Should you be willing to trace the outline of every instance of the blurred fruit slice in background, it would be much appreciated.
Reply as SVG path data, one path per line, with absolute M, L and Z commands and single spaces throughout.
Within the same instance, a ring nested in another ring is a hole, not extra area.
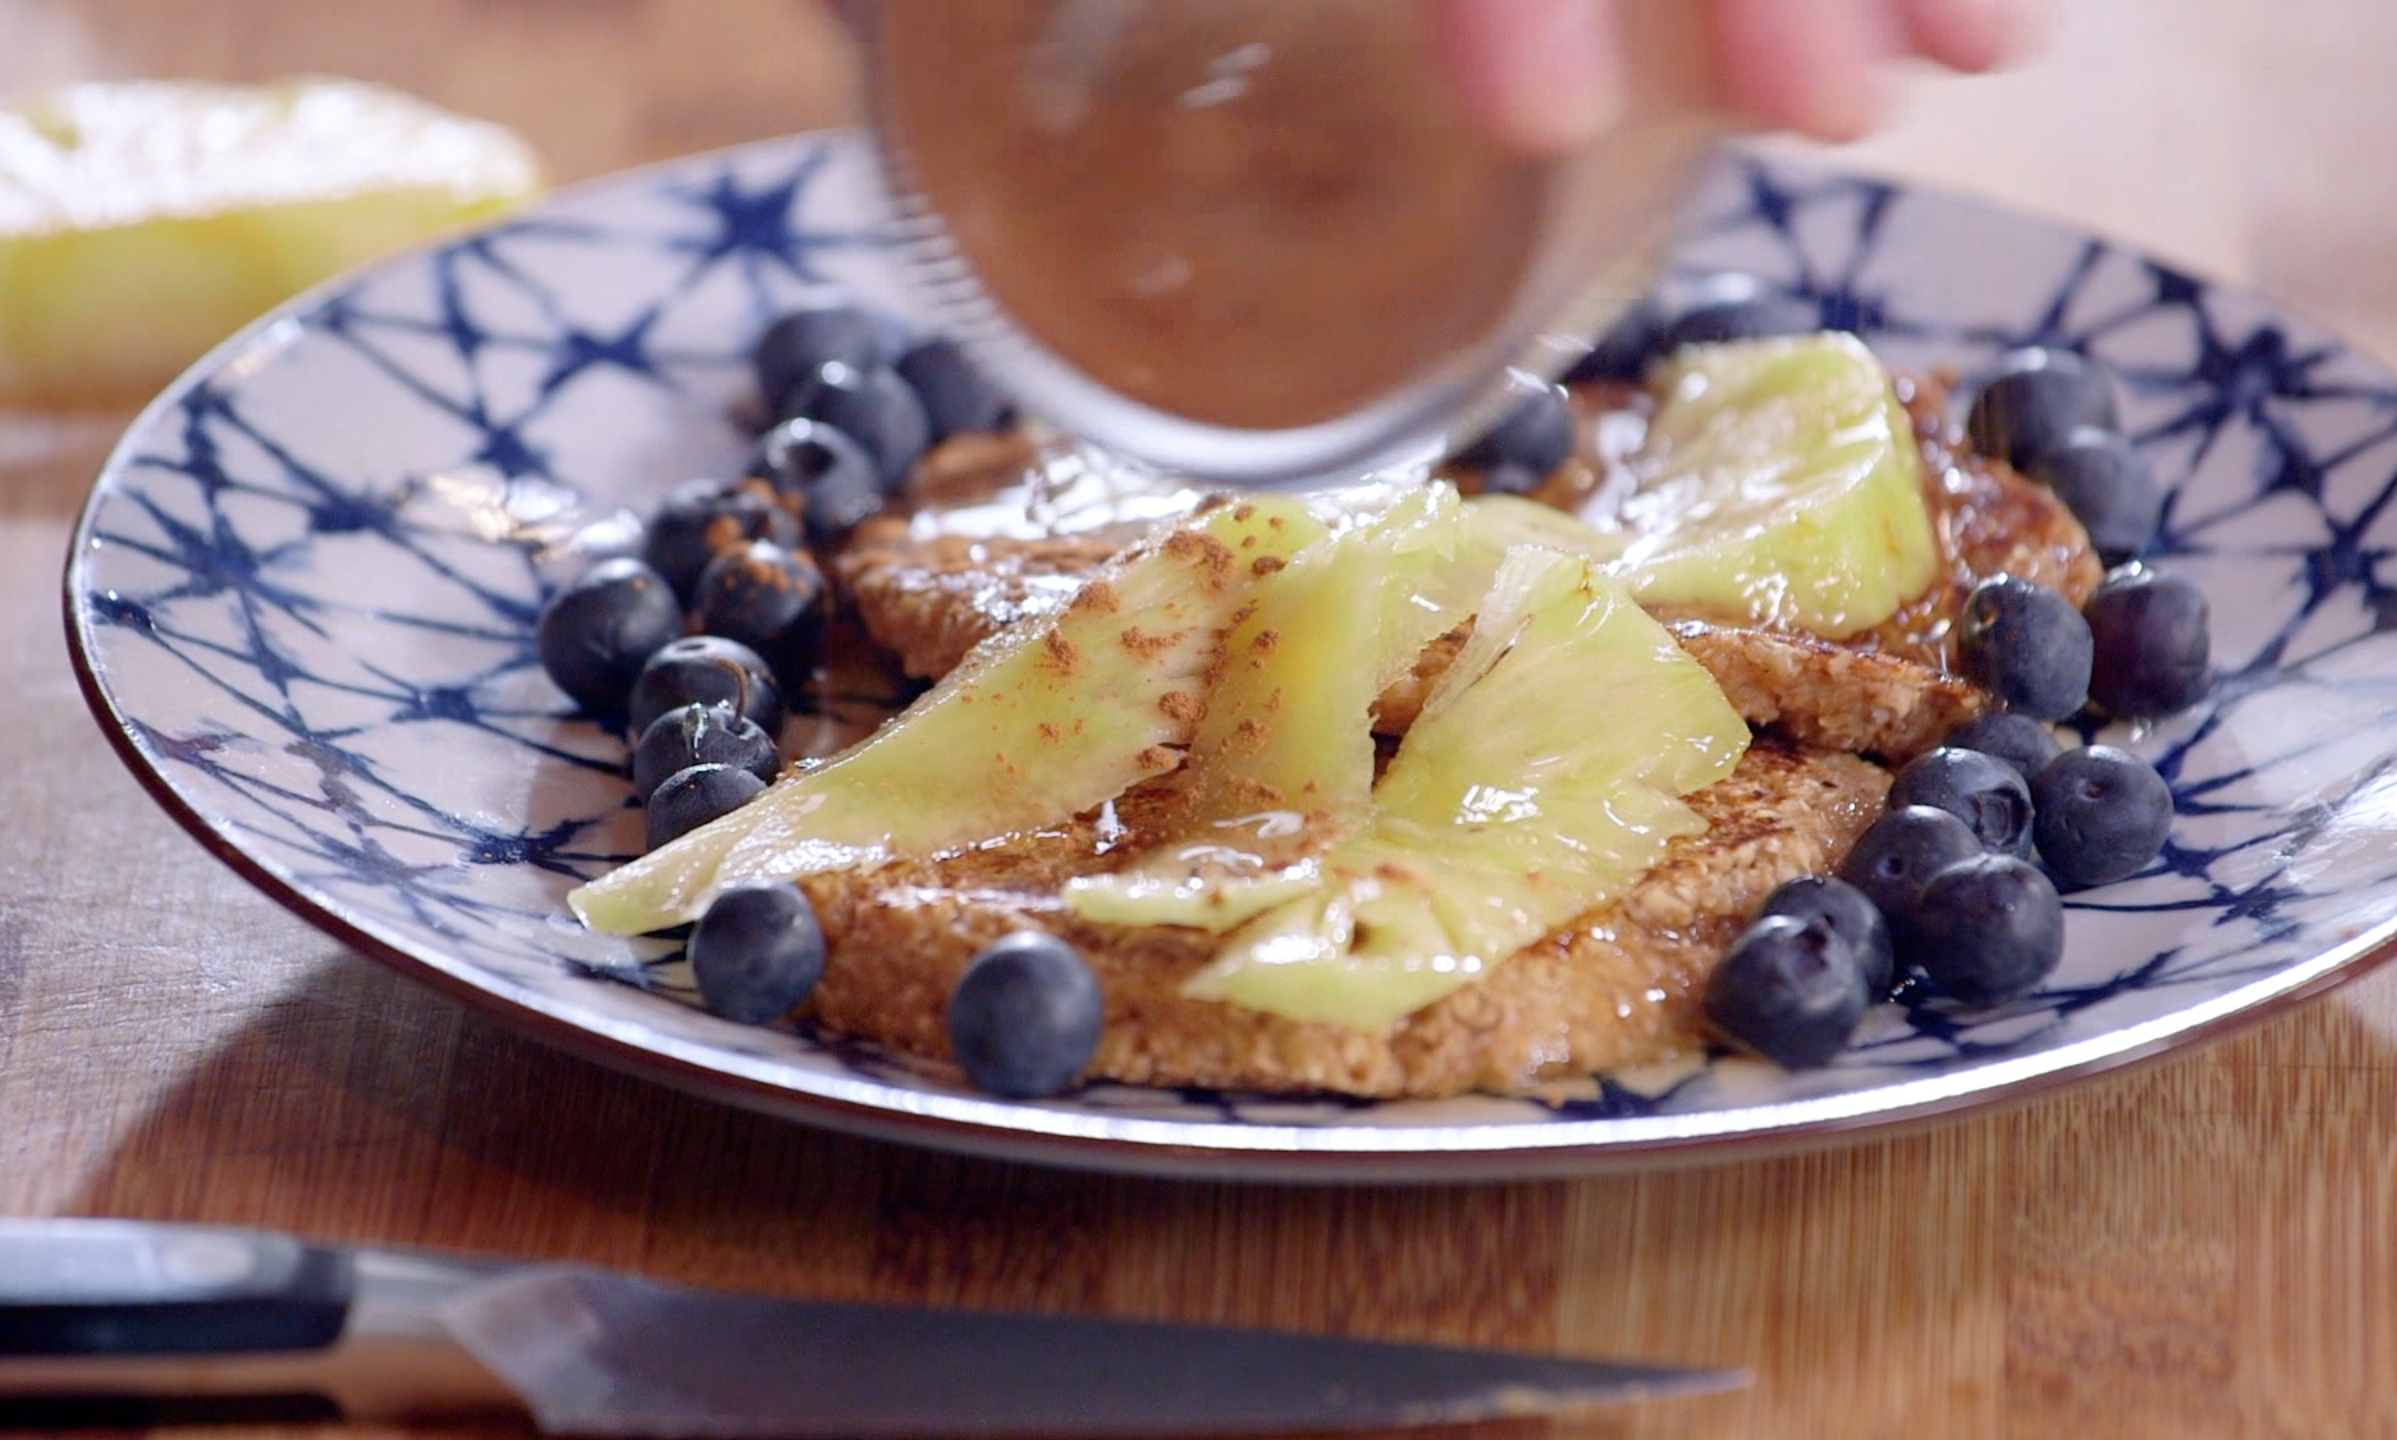
M 295 292 L 357 264 L 521 202 L 542 188 L 540 165 L 524 140 L 503 127 L 459 117 L 389 88 L 311 76 L 256 88 L 173 81 L 94 82 L 0 108 L 0 408 L 109 406 L 135 401 L 166 383 L 213 344 Z

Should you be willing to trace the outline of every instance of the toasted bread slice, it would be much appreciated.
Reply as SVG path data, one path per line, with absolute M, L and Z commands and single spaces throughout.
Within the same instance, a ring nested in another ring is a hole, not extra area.
M 1191 929 L 1095 926 L 1070 913 L 1057 897 L 1063 878 L 1108 869 L 1130 845 L 1105 846 L 1090 822 L 941 859 L 814 876 L 801 882 L 825 928 L 830 954 L 811 1006 L 816 1024 L 922 1055 L 945 1055 L 943 1019 L 949 989 L 976 951 L 1015 929 L 1038 928 L 1066 939 L 1092 964 L 1106 998 L 1107 1022 L 1089 1074 L 1130 1083 L 1389 1097 L 1522 1090 L 1544 1080 L 1663 1060 L 1699 1045 L 1698 1002 L 1707 974 L 1762 900 L 1784 880 L 1829 869 L 1883 806 L 1888 773 L 1854 757 L 1760 741 L 1728 778 L 1688 797 L 1709 828 L 1674 844 L 1664 860 L 1622 896 L 1511 957 L 1485 978 L 1377 1032 L 1299 1021 L 1181 994 L 1181 983 L 1212 956 L 1215 938 Z M 1117 815 L 1139 830 L 1142 796 L 1118 804 Z

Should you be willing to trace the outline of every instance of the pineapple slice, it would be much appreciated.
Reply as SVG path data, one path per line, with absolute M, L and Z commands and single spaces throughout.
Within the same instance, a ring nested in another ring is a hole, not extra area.
M 1582 558 L 1521 546 L 1506 556 L 1469 639 L 1376 785 L 1367 822 L 1318 860 L 1319 885 L 1254 915 L 1186 985 L 1186 992 L 1298 1019 L 1376 1030 L 1480 977 L 1523 946 L 1620 892 L 1661 857 L 1668 843 L 1702 824 L 1680 797 L 1728 774 L 1746 748 L 1749 730 L 1705 672 L 1620 587 Z
M 1414 663 L 1427 643 L 1469 616 L 1503 553 L 1465 523 L 1457 491 L 1442 483 L 1401 491 L 1381 512 L 1316 541 L 1257 587 L 1251 608 L 1225 641 L 1225 671 L 1211 695 L 1182 782 L 1183 825 L 1193 838 L 1161 848 L 1125 871 L 1068 881 L 1063 898 L 1080 916 L 1103 923 L 1184 925 L 1219 932 L 1313 888 L 1318 881 L 1309 854 L 1363 821 L 1370 805 L 1376 759 L 1368 712 L 1379 694 Z
M 468 120 L 380 86 L 312 76 L 269 86 L 228 86 L 186 81 L 93 82 L 0 108 L 0 362 L 0 398 L 60 404 L 110 403 L 155 389 L 237 327 L 306 286 L 394 249 L 512 207 L 541 190 L 540 164 L 522 138 L 499 126 Z
M 822 763 L 788 774 L 750 804 L 570 894 L 568 901 L 589 927 L 613 933 L 641 933 L 693 920 L 725 887 L 784 880 L 900 855 L 923 855 L 1064 821 L 1178 765 L 1204 702 L 1204 680 L 1221 652 L 1225 629 L 1254 580 L 1326 530 L 1302 500 L 1261 496 L 1204 513 L 1111 564 L 1062 613 L 993 636 L 932 691 L 860 743 Z
M 1921 488 L 1922 466 L 1911 423 L 1878 359 L 1854 335 L 1830 334 L 1686 347 L 1660 366 L 1652 381 L 1663 399 L 1642 448 L 1630 461 L 1641 482 L 1612 523 L 1627 542 L 1611 567 L 1644 605 L 1691 610 L 1728 621 L 1800 629 L 1832 640 L 1848 637 L 1882 622 L 1936 578 L 1936 543 Z

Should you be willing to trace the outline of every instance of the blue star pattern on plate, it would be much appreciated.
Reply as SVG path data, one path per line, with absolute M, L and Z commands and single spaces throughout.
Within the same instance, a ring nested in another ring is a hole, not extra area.
M 1672 284 L 1735 268 L 1812 302 L 1902 366 L 1972 373 L 2021 343 L 2073 346 L 2123 380 L 2126 424 L 2173 486 L 2160 561 L 2208 590 L 2223 680 L 2212 702 L 2133 739 L 2173 783 L 2179 811 L 2171 846 L 2143 875 L 2070 898 L 2070 953 L 2043 991 L 1991 1012 L 1885 1005 L 1840 1064 L 1798 1076 L 1738 1058 L 1558 1086 L 1536 1097 L 1392 1103 L 1095 1087 L 1041 1105 L 1000 1103 L 870 1047 L 723 1023 L 695 1009 L 671 944 L 588 935 L 563 910 L 565 892 L 638 848 L 617 738 L 573 717 L 532 659 L 530 625 L 575 523 L 743 463 L 747 344 L 771 314 L 835 292 L 905 315 L 863 147 L 843 137 L 800 137 L 654 167 L 573 192 L 511 221 L 369 271 L 261 321 L 168 391 L 133 428 L 91 497 L 69 576 L 77 657 L 99 716 L 160 801 L 253 881 L 347 939 L 550 1037 L 726 1098 L 884 1135 L 1122 1168 L 1346 1177 L 1504 1175 L 1596 1166 L 1646 1152 L 1788 1140 L 1955 1108 L 2152 1052 L 2356 970 L 2397 920 L 2397 517 L 2397 381 L 2334 339 L 2260 301 L 2059 227 L 1862 177 L 1742 158 L 1725 161 L 1693 217 Z

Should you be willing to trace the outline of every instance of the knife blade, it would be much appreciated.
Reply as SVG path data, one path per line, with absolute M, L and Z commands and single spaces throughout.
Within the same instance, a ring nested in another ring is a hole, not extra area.
M 1220 1434 L 1410 1426 L 1534 1414 L 1744 1385 L 1743 1374 L 1216 1326 L 815 1301 L 685 1288 L 600 1269 L 317 1244 L 271 1232 L 105 1220 L 0 1220 L 0 1413 L 64 1424 L 86 1412 L 122 1424 L 126 1402 L 166 1402 L 184 1419 L 224 1404 L 256 1418 L 260 1404 L 326 1402 L 352 1420 L 522 1410 L 549 1434 L 602 1436 L 807 1437 Z

